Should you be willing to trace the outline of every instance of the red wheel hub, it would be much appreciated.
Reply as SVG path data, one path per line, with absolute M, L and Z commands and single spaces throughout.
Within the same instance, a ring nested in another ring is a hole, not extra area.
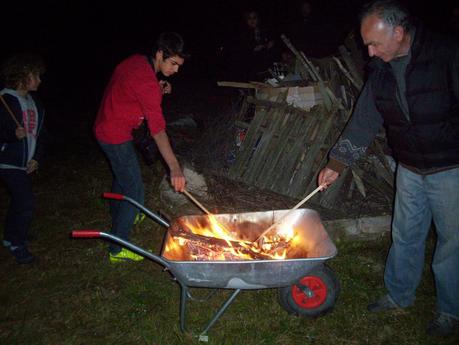
M 300 282 L 301 285 L 305 286 L 311 290 L 314 296 L 309 297 L 305 292 L 296 285 L 293 285 L 291 291 L 293 299 L 297 305 L 302 308 L 309 309 L 315 308 L 319 306 L 325 302 L 327 295 L 327 287 L 323 280 L 317 277 L 313 276 L 306 276 L 301 279 Z

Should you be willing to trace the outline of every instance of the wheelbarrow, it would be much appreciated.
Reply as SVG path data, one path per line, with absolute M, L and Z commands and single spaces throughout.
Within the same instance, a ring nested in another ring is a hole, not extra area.
M 174 235 L 188 224 L 195 223 L 205 224 L 208 216 L 183 216 L 170 223 L 162 217 L 154 213 L 133 199 L 119 194 L 103 193 L 105 198 L 129 202 L 161 225 L 168 228 L 160 255 L 156 255 L 131 243 L 109 233 L 92 230 L 72 230 L 72 238 L 101 238 L 118 244 L 164 267 L 181 287 L 180 312 L 180 330 L 187 333 L 186 322 L 186 308 L 188 300 L 195 300 L 189 288 L 228 289 L 234 290 L 204 327 L 197 335 L 201 341 L 208 341 L 207 332 L 223 314 L 242 290 L 254 290 L 272 288 L 278 288 L 278 302 L 288 313 L 311 318 L 317 317 L 331 311 L 339 294 L 340 285 L 333 271 L 324 262 L 337 255 L 337 250 L 324 228 L 316 212 L 309 209 L 298 209 L 288 215 L 284 221 L 300 230 L 307 239 L 300 248 L 291 252 L 283 259 L 225 260 L 197 260 L 193 255 L 193 249 L 185 248 L 174 254 L 169 250 L 176 240 Z M 265 212 L 255 212 L 231 214 L 217 214 L 213 215 L 219 223 L 232 228 L 241 227 L 254 238 L 269 225 L 285 216 L 288 210 L 276 210 Z

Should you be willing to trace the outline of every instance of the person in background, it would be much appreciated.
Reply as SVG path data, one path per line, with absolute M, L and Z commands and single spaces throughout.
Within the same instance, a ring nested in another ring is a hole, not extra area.
M 171 93 L 171 85 L 165 81 L 159 81 L 157 75 L 159 73 L 168 78 L 179 71 L 187 56 L 184 51 L 184 41 L 178 33 L 166 32 L 159 35 L 154 47 L 148 55 L 135 54 L 122 61 L 116 68 L 107 86 L 95 121 L 94 130 L 95 136 L 110 163 L 113 176 L 112 192 L 127 196 L 142 204 L 144 203 L 144 188 L 140 169 L 132 139 L 132 130 L 136 128 L 146 119 L 151 133 L 156 144 L 169 169 L 170 179 L 175 191 L 180 192 L 184 190 L 186 181 L 179 163 L 172 149 L 165 129 L 166 125 L 161 106 L 162 95 Z M 112 233 L 127 241 L 135 219 L 138 212 L 136 208 L 128 203 L 119 201 L 111 201 L 110 206 L 112 221 Z M 112 244 L 109 248 L 109 257 L 111 262 L 116 262 L 128 260 L 139 261 L 144 258 L 128 250 Z
M 323 16 L 319 17 L 318 13 L 315 8 L 315 3 L 310 0 L 303 0 L 296 3 L 297 9 L 289 22 L 285 33 L 295 47 L 297 49 L 303 52 L 306 56 L 314 58 L 321 58 L 331 53 L 331 49 L 328 47 L 330 40 L 328 36 Z
M 275 43 L 266 27 L 263 27 L 261 21 L 259 13 L 254 10 L 249 10 L 244 13 L 244 22 L 237 38 L 237 45 L 235 48 L 237 51 L 236 58 L 238 68 L 243 69 L 242 74 L 242 79 L 250 81 L 251 80 L 259 80 L 263 79 L 263 75 L 271 65 L 274 59 L 274 47 Z M 265 76 L 269 75 L 266 72 Z
M 392 228 L 392 242 L 386 262 L 384 277 L 387 294 L 368 306 L 369 312 L 379 312 L 404 308 L 414 304 L 416 290 L 421 280 L 424 266 L 426 240 L 433 219 L 437 236 L 432 266 L 435 280 L 437 297 L 436 315 L 427 327 L 427 333 L 434 336 L 444 336 L 451 335 L 458 331 L 459 323 L 459 202 L 459 45 L 457 40 L 430 32 L 423 25 L 415 22 L 406 8 L 395 0 L 377 0 L 365 6 L 360 17 L 360 32 L 371 59 L 369 77 L 362 91 L 352 117 L 335 146 L 331 150 L 329 163 L 319 174 L 318 185 L 329 185 L 335 181 L 344 167 L 350 165 L 364 153 L 384 124 L 389 144 L 398 163 L 396 175 L 396 189 Z
M 30 253 L 27 247 L 27 239 L 32 219 L 35 199 L 33 191 L 31 174 L 38 169 L 43 150 L 43 129 L 44 109 L 42 104 L 32 92 L 37 91 L 41 82 L 40 75 L 45 72 L 45 67 L 41 57 L 31 54 L 18 54 L 5 59 L 0 69 L 0 73 L 5 87 L 0 92 L 0 180 L 4 183 L 11 198 L 4 225 L 3 244 L 14 257 L 18 264 L 31 264 L 35 259 L 34 255 Z

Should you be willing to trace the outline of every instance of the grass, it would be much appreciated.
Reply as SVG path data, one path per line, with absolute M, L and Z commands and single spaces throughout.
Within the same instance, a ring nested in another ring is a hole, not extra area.
M 32 231 L 36 238 L 29 247 L 39 260 L 36 264 L 21 266 L 17 265 L 4 248 L 0 248 L 0 307 L 0 345 L 25 344 L 95 344 L 146 344 L 150 345 L 197 344 L 197 340 L 188 334 L 181 333 L 179 327 L 179 285 L 158 265 L 149 261 L 117 265 L 109 264 L 106 252 L 106 243 L 96 240 L 73 240 L 68 237 L 72 229 L 94 229 L 109 230 L 108 205 L 99 196 L 110 188 L 110 174 L 106 163 L 96 148 L 50 161 L 35 178 L 37 205 Z M 457 339 L 434 339 L 427 337 L 424 330 L 434 311 L 435 293 L 431 274 L 427 260 L 424 278 L 418 290 L 416 305 L 402 312 L 370 314 L 366 311 L 366 304 L 384 293 L 382 278 L 389 239 L 387 235 L 374 242 L 337 242 L 339 255 L 328 262 L 341 281 L 341 294 L 332 313 L 314 320 L 295 317 L 284 311 L 277 302 L 277 289 L 243 291 L 209 333 L 209 344 L 294 345 L 299 344 L 457 344 Z M 214 297 L 205 303 L 192 302 L 188 307 L 188 326 L 196 330 L 205 325 L 230 291 L 217 291 Z M 158 253 L 165 230 L 148 219 L 134 229 L 131 241 Z M 147 188 L 146 207 L 156 211 L 160 204 L 157 187 L 163 171 L 161 166 L 143 169 Z M 3 219 L 7 203 L 5 189 L 0 189 L 0 215 Z M 202 289 L 193 292 L 204 297 L 210 290 Z M 428 253 L 432 251 L 433 239 L 429 238 Z

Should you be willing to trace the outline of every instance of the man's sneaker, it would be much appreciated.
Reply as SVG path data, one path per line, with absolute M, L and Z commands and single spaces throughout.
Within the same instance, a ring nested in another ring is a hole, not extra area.
M 453 317 L 443 313 L 437 313 L 434 319 L 430 321 L 426 330 L 427 334 L 431 336 L 441 336 L 439 337 L 448 336 L 457 333 L 459 336 L 459 319 Z
M 138 212 L 134 220 L 134 225 L 137 225 L 143 222 L 146 217 L 146 215 L 144 213 L 140 212 Z
M 115 263 L 125 261 L 140 261 L 144 260 L 144 257 L 137 254 L 124 248 L 121 251 L 116 254 L 109 253 L 110 263 Z
M 393 300 L 388 294 L 386 294 L 376 301 L 372 303 L 367 306 L 368 311 L 373 312 L 380 312 L 390 310 L 401 309 Z
M 32 263 L 35 259 L 35 257 L 28 251 L 27 247 L 23 246 L 20 246 L 16 247 L 10 246 L 9 249 L 10 253 L 15 257 L 17 263 L 22 264 L 27 264 Z

